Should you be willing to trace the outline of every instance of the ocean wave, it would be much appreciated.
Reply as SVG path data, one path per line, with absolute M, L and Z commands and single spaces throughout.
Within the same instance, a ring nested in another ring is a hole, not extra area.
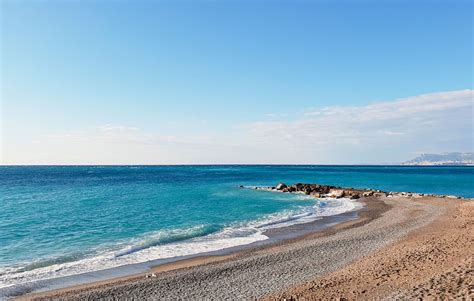
M 196 237 L 208 235 L 219 230 L 219 227 L 215 225 L 200 225 L 185 229 L 174 229 L 166 231 L 159 231 L 151 234 L 147 234 L 145 238 L 138 239 L 138 242 L 131 242 L 131 244 L 125 248 L 119 251 L 115 255 L 115 257 L 120 257 L 152 247 L 169 243 L 182 241 L 190 239 Z
M 129 242 L 128 245 L 118 250 L 108 250 L 90 257 L 68 262 L 63 259 L 56 262 L 52 261 L 45 263 L 35 263 L 26 268 L 22 267 L 12 270 L 12 268 L 0 270 L 0 288 L 19 284 L 95 271 L 125 265 L 155 260 L 186 256 L 215 251 L 248 244 L 269 239 L 264 234 L 265 230 L 313 221 L 325 216 L 330 216 L 358 209 L 361 205 L 354 201 L 345 198 L 337 199 L 328 198 L 320 200 L 304 195 L 300 195 L 296 197 L 314 202 L 313 206 L 302 206 L 294 210 L 288 210 L 266 216 L 262 218 L 248 222 L 231 224 L 222 229 L 212 225 L 200 225 L 184 229 L 179 229 L 153 232 Z

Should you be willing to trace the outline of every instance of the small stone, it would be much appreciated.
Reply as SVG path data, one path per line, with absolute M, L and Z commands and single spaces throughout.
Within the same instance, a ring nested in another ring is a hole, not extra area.
M 363 195 L 364 197 L 368 197 L 373 195 L 375 193 L 372 191 L 366 191 L 368 192 L 364 192 Z
M 336 189 L 331 189 L 327 195 L 329 197 L 339 198 L 344 197 L 345 193 L 344 190 Z

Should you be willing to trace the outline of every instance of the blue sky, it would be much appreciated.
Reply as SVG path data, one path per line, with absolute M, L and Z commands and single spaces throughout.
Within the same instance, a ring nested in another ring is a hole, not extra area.
M 76 164 L 253 163 L 386 163 L 408 159 L 420 152 L 473 151 L 472 106 L 473 61 L 472 54 L 472 4 L 468 1 L 152 1 L 3 1 L 1 18 L 2 126 L 2 162 L 6 164 Z M 412 100 L 427 94 L 432 95 L 422 116 L 429 126 L 407 136 L 407 129 L 398 129 L 400 123 L 413 125 L 420 116 L 400 116 L 386 129 L 378 125 L 347 124 L 346 112 L 363 112 L 368 105 L 405 103 L 402 99 Z M 394 145 L 380 146 L 386 137 L 373 137 L 379 131 L 393 134 L 390 139 L 403 139 Z M 341 121 L 323 118 L 317 112 L 333 112 L 342 107 Z M 337 140 L 338 133 L 356 130 L 360 138 Z M 338 124 L 319 134 L 315 128 L 319 124 Z M 335 138 L 324 143 L 311 133 Z M 437 127 L 442 127 L 449 138 L 439 137 Z M 290 131 L 308 132 L 300 138 Z M 456 104 L 438 109 L 440 104 Z

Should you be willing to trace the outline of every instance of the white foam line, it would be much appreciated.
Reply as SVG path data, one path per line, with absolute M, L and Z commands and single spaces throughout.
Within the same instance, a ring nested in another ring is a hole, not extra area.
M 241 246 L 268 239 L 263 233 L 266 229 L 284 227 L 292 225 L 311 222 L 325 216 L 330 216 L 356 210 L 362 206 L 360 203 L 344 198 L 337 199 L 327 198 L 319 200 L 308 197 L 314 200 L 314 205 L 303 207 L 295 211 L 286 211 L 271 215 L 263 219 L 254 221 L 244 224 L 239 224 L 227 227 L 216 233 L 194 238 L 184 241 L 148 247 L 143 249 L 139 249 L 135 252 L 126 252 L 131 246 L 121 251 L 110 251 L 95 257 L 82 259 L 77 261 L 57 264 L 28 271 L 16 273 L 5 273 L 0 276 L 0 289 L 13 285 L 89 272 L 131 264 L 154 260 L 193 255 L 201 253 L 216 251 L 232 247 Z

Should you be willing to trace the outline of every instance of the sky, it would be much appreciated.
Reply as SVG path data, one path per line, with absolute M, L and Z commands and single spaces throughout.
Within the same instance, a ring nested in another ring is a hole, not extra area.
M 465 152 L 474 151 L 473 48 L 473 5 L 471 1 L 200 1 L 18 1 L 2 0 L 1 5 L 1 115 L 0 164 L 360 164 L 402 163 L 422 153 Z

